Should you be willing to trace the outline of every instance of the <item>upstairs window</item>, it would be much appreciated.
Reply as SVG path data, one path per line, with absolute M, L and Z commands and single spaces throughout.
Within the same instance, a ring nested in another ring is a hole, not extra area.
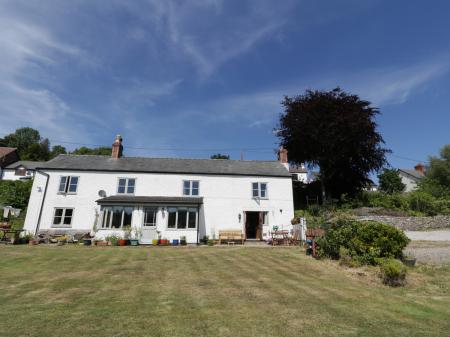
M 117 193 L 120 194 L 134 194 L 135 190 L 135 178 L 119 178 Z
M 59 193 L 68 194 L 73 194 L 77 193 L 77 188 L 79 177 L 73 176 L 61 176 L 60 179 L 59 189 L 58 191 Z
M 199 181 L 187 180 L 185 181 L 183 181 L 183 195 L 188 196 L 198 196 L 199 194 Z
M 252 196 L 253 198 L 257 198 L 266 199 L 267 197 L 267 183 L 254 182 L 253 184 L 252 182 Z
M 53 221 L 53 226 L 55 226 L 70 227 L 72 222 L 73 212 L 73 208 L 55 208 L 54 216 Z

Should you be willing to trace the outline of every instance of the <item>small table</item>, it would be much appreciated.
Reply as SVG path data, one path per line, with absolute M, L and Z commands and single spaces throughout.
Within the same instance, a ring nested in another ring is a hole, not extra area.
M 281 244 L 285 245 L 289 245 L 290 241 L 289 236 L 289 231 L 287 230 L 276 230 L 271 233 L 272 235 L 272 245 L 281 245 Z
M 14 234 L 14 237 L 18 236 L 22 231 L 25 231 L 22 229 L 18 229 L 4 228 L 0 228 L 0 235 L 1 235 L 0 239 L 0 243 L 4 243 L 6 244 L 11 242 L 11 239 L 6 235 L 9 234 Z

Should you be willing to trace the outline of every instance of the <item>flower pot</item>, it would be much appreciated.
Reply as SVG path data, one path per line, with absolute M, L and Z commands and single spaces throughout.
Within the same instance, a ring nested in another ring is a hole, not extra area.
M 139 242 L 140 241 L 136 239 L 133 239 L 129 240 L 130 245 L 133 246 L 138 246 Z
M 153 239 L 152 241 L 152 245 L 156 246 L 157 244 L 158 246 L 158 240 L 157 239 Z
M 172 245 L 174 246 L 178 246 L 179 244 L 179 240 L 174 239 L 173 241 L 172 239 Z
M 126 246 L 127 242 L 128 241 L 124 239 L 120 239 L 118 242 L 119 246 Z
M 413 267 L 414 267 L 416 262 L 416 258 L 410 257 L 412 258 L 405 258 L 404 257 L 403 262 L 406 266 Z
M 186 245 L 187 244 L 186 240 L 180 240 L 180 245 Z
M 97 241 L 96 244 L 98 246 L 107 246 L 111 243 L 104 241 Z
M 37 245 L 37 240 L 29 240 L 28 243 L 28 245 L 32 246 L 33 245 Z
M 161 239 L 160 241 L 160 245 L 164 246 L 168 245 L 169 241 L 166 239 Z
M 92 242 L 92 240 L 90 239 L 83 239 L 83 245 L 86 246 L 91 246 Z

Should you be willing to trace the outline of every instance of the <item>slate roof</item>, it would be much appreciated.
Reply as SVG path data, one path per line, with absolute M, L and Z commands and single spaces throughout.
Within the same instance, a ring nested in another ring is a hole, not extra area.
M 157 158 L 133 157 L 112 158 L 108 156 L 82 155 L 60 155 L 55 158 L 42 164 L 38 169 L 52 170 L 93 171 L 158 173 L 185 174 L 226 175 L 255 176 L 290 177 L 288 170 L 279 161 L 251 161 L 229 160 L 199 159 Z
M 414 169 L 399 169 L 398 171 L 406 173 L 408 175 L 413 177 L 414 179 L 419 180 L 423 178 L 424 176 L 425 175 L 421 172 Z
M 46 163 L 45 162 L 35 161 L 17 161 L 5 167 L 7 169 L 14 169 L 20 166 L 22 166 L 30 170 L 34 170 L 38 167 L 39 167 Z
M 139 196 L 115 195 L 95 200 L 99 204 L 153 204 L 157 203 L 172 204 L 203 204 L 203 197 L 178 197 L 156 196 Z

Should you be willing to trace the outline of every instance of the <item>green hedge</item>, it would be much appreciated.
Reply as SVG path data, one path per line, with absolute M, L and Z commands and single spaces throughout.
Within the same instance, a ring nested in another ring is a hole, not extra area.
M 450 214 L 450 199 L 442 198 L 436 198 L 427 193 L 419 191 L 414 191 L 414 192 L 399 194 L 387 194 L 380 192 L 364 192 L 358 200 L 352 201 L 344 200 L 350 207 L 359 207 L 363 206 L 370 207 L 379 207 L 407 212 L 413 215 L 427 215 L 431 216 L 439 214 Z
M 348 255 L 359 264 L 366 264 L 377 265 L 377 258 L 401 258 L 403 249 L 407 246 L 409 240 L 403 232 L 392 226 L 378 222 L 372 221 L 358 221 L 347 219 L 339 219 L 330 226 L 323 238 L 318 239 L 319 253 L 320 256 L 329 257 L 335 259 L 339 259 L 343 247 Z

